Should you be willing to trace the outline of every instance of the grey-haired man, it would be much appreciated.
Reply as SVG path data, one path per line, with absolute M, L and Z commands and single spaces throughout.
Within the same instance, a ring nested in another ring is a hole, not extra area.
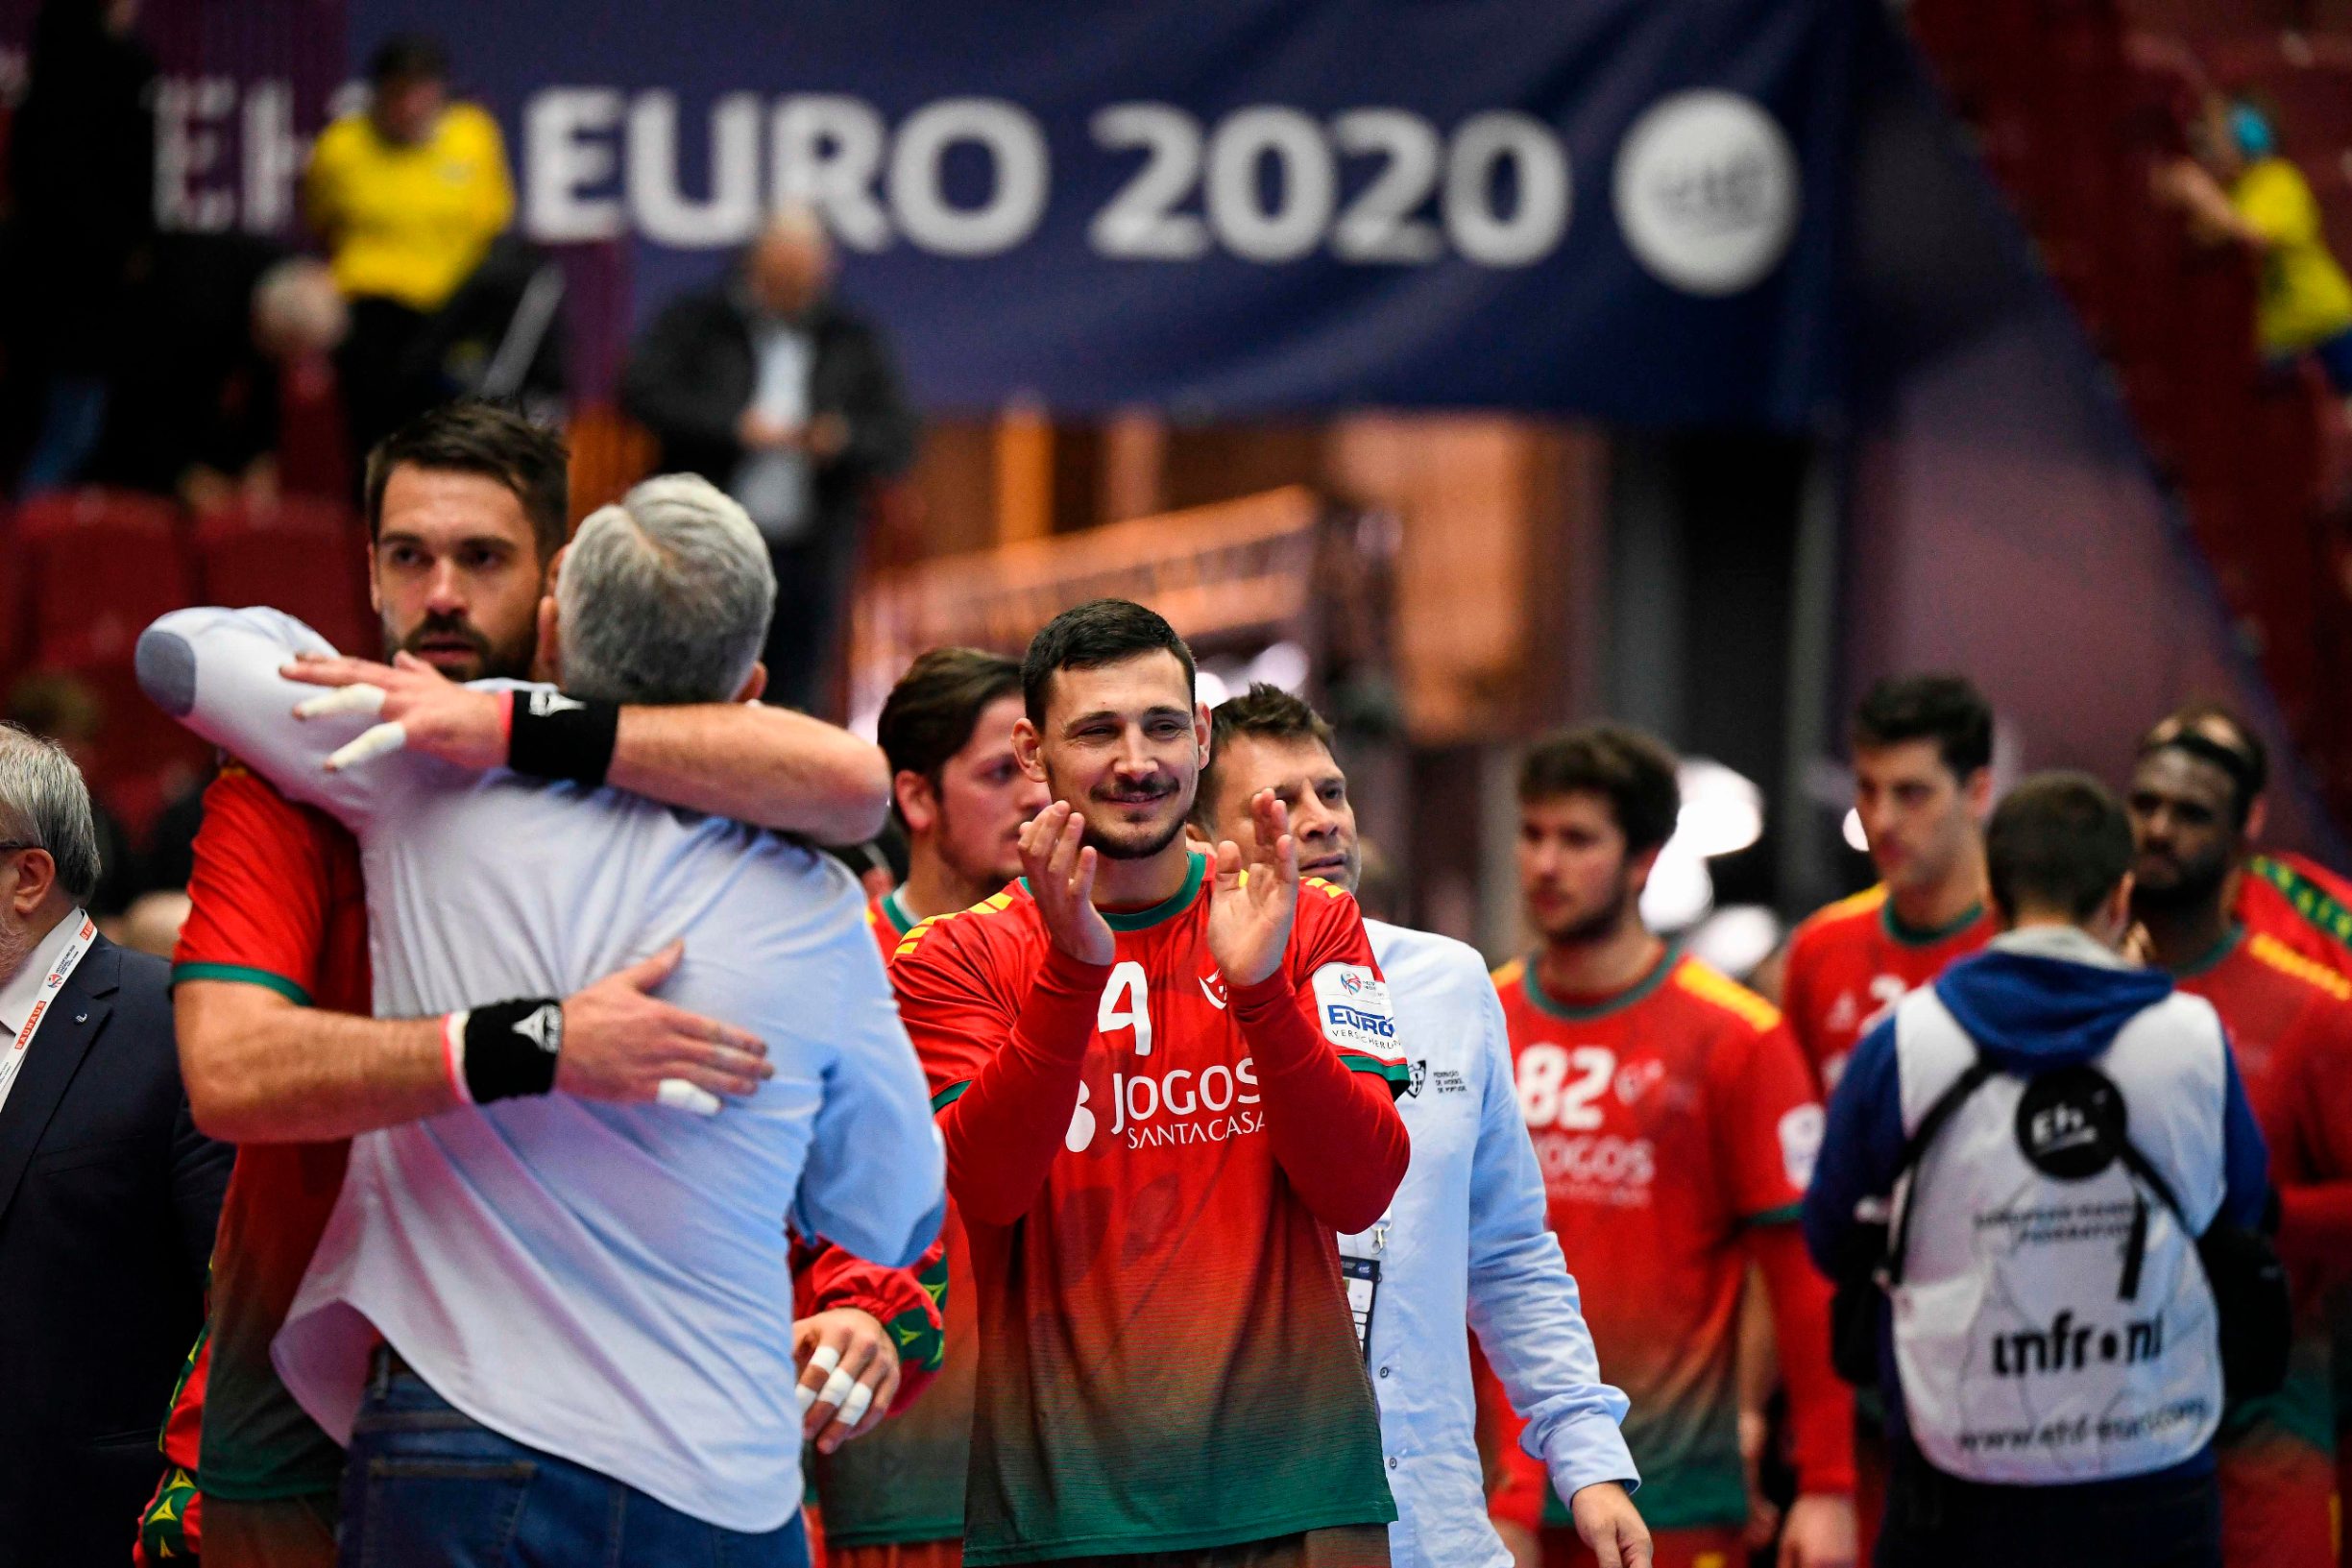
M 928 1099 L 848 872 L 792 840 L 597 786 L 460 769 L 414 752 L 328 770 L 352 726 L 299 723 L 281 664 L 316 636 L 277 612 L 196 610 L 166 615 L 141 639 L 141 679 L 165 710 L 355 832 L 366 871 L 376 1013 L 443 1017 L 456 1109 L 354 1139 L 346 1184 L 273 1352 L 287 1387 L 329 1435 L 348 1443 L 341 1560 L 470 1563 L 486 1530 L 532 1558 L 651 1565 L 719 1556 L 762 1568 L 805 1568 L 790 1280 L 779 1236 L 782 1219 L 890 1267 L 911 1263 L 935 1235 L 945 1199 Z M 563 559 L 539 639 L 564 687 L 487 685 L 544 716 L 597 704 L 698 704 L 755 699 L 773 585 L 764 544 L 740 506 L 699 478 L 668 475 L 587 518 Z M 634 963 L 683 939 L 688 951 L 667 990 L 678 1004 L 765 1041 L 775 1076 L 727 1107 L 683 1083 L 657 1105 L 604 1105 L 551 1091 L 561 1007 L 578 971 Z M 467 1007 L 468 998 L 520 993 L 547 1000 Z
M 163 1471 L 156 1424 L 202 1315 L 205 1276 L 232 1151 L 195 1130 L 179 1073 L 166 964 L 103 938 L 84 907 L 101 873 L 90 798 L 80 772 L 60 747 L 12 725 L 0 725 L 0 1568 L 124 1560 L 140 1507 Z

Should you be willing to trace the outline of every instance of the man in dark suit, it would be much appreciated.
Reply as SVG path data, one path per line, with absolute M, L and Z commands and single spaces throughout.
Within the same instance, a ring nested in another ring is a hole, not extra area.
M 142 1507 L 163 1470 L 158 1436 L 177 1375 L 202 1318 L 206 1273 L 232 1150 L 196 1132 L 180 1078 L 166 964 L 106 941 L 84 911 L 100 871 L 89 796 L 79 771 L 61 749 L 12 725 L 0 725 L 0 1568 L 75 1568 L 127 1562 Z
M 917 424 L 882 340 L 870 326 L 837 306 L 828 295 L 834 260 L 822 223 L 806 209 L 788 208 L 773 218 L 725 280 L 669 303 L 636 344 L 623 382 L 623 403 L 661 442 L 661 470 L 701 473 L 743 505 L 767 541 L 776 568 L 777 595 L 765 655 L 769 702 L 815 712 L 825 697 L 824 677 L 837 646 L 855 566 L 861 513 L 873 481 L 903 470 L 912 461 Z

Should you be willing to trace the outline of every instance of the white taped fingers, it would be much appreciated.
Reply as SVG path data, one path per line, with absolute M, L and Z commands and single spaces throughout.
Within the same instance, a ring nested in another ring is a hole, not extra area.
M 328 756 L 324 764 L 327 772 L 341 771 L 376 757 L 403 750 L 407 742 L 407 733 L 403 724 L 396 721 L 374 726 Z
M 296 718 L 306 719 L 342 715 L 374 716 L 381 712 L 387 694 L 384 688 L 371 684 L 360 683 L 330 689 L 307 698 L 297 704 L 293 712 Z
M 663 1078 L 657 1085 L 655 1101 L 664 1106 L 690 1111 L 706 1117 L 715 1115 L 721 1108 L 722 1103 L 717 1097 L 686 1080 L 678 1078 Z

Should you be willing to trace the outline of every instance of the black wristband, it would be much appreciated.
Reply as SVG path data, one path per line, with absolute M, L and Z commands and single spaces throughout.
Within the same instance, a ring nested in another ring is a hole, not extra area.
M 562 1002 L 554 998 L 512 1000 L 470 1009 L 463 1029 L 464 1051 L 463 1072 L 468 1093 L 476 1105 L 508 1098 L 546 1095 L 554 1085 L 563 1031 Z
M 594 786 L 603 784 L 613 758 L 617 741 L 619 704 L 600 699 L 572 697 L 544 687 L 515 690 L 510 710 L 507 765 L 514 771 L 542 779 L 572 781 Z

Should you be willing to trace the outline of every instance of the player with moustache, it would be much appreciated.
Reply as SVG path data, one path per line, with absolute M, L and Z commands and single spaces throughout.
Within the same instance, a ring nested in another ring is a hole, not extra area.
M 1282 807 L 1268 794 L 1255 800 L 1253 847 L 1197 854 L 1181 836 L 1210 736 L 1189 649 L 1159 615 L 1128 601 L 1099 600 L 1065 612 L 1036 635 L 1023 664 L 1024 712 L 1014 739 L 1023 771 L 1055 796 L 1022 835 L 1023 880 L 966 911 L 918 926 L 890 968 L 902 1013 L 930 1076 L 956 1201 L 970 1241 L 981 1340 L 963 1558 L 978 1568 L 1048 1561 L 1163 1568 L 1386 1568 L 1392 1505 L 1370 1383 L 1356 1343 L 1333 1234 L 1369 1229 L 1393 1198 L 1410 1151 L 1393 1100 L 1408 1072 L 1394 1050 L 1394 1013 L 1353 899 L 1338 886 L 1301 880 Z
M 1390 1209 L 1372 1228 L 1340 1241 L 1379 1401 L 1399 1519 L 1391 1531 L 1391 1560 L 1401 1568 L 1505 1568 L 1513 1559 L 1486 1514 L 1469 1343 L 1456 1326 L 1466 1318 L 1526 1428 L 1521 1442 L 1542 1465 L 1601 1568 L 1649 1568 L 1651 1540 L 1628 1492 L 1637 1473 L 1620 1433 L 1624 1395 L 1603 1384 L 1573 1280 L 1545 1223 L 1544 1188 L 1515 1092 L 1507 1023 L 1480 954 L 1453 939 L 1367 919 L 1366 929 L 1394 1000 L 1413 1075 L 1397 1105 L 1411 1137 L 1412 1161 Z M 1212 749 L 1193 818 L 1203 838 L 1254 844 L 1253 800 L 1268 790 L 1285 808 L 1303 874 L 1354 891 L 1361 880 L 1361 848 L 1346 778 L 1331 751 L 1332 730 L 1302 698 L 1262 683 L 1214 709 Z
M 2223 1562 L 2235 1568 L 2334 1568 L 2335 1461 L 2326 1298 L 2346 1278 L 2352 1252 L 2352 981 L 2238 917 L 2229 897 L 2249 855 L 2247 834 L 2262 778 L 2257 760 L 2194 724 L 2160 724 L 2142 746 L 2125 802 L 2136 844 L 2131 907 L 2154 962 L 2171 974 L 2179 989 L 2209 1001 L 2220 1017 L 2269 1153 L 2271 1181 L 2281 1202 L 2277 1243 L 2293 1288 L 2295 1321 L 2287 1382 L 2276 1391 L 2227 1410 L 2217 1449 L 2221 1492 Z

